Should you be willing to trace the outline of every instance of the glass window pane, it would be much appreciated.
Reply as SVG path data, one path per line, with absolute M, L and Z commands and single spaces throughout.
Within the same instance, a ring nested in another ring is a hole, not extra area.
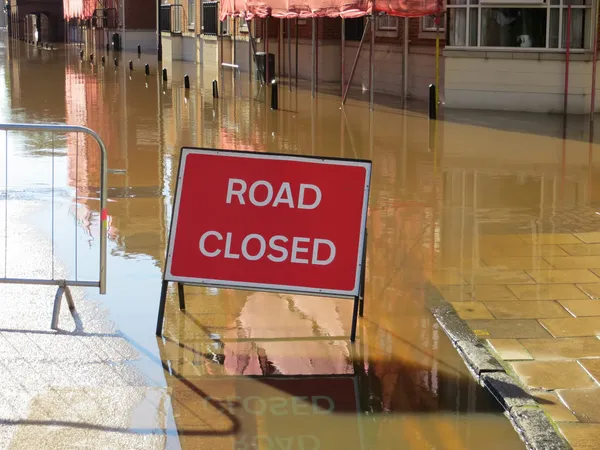
M 447 35 L 450 46 L 466 46 L 466 9 L 460 8 L 452 8 L 447 10 L 449 17 L 448 25 L 450 29 Z
M 570 48 L 576 49 L 580 49 L 584 48 L 584 37 L 586 32 L 585 13 L 586 10 L 582 9 L 571 9 L 571 18 L 570 41 Z M 568 9 L 563 7 L 562 39 L 562 48 L 566 48 L 566 38 L 567 32 L 566 28 L 568 13 Z
M 545 8 L 484 8 L 482 11 L 482 46 L 497 47 L 502 47 L 545 48 L 547 11 Z
M 447 0 L 447 4 L 454 5 L 465 5 L 467 4 L 467 0 Z
M 469 21 L 469 44 L 467 45 L 473 46 L 477 46 L 478 19 L 478 9 L 474 8 L 470 8 L 469 12 L 470 16 Z
M 550 28 L 549 37 L 549 48 L 558 48 L 559 36 L 559 8 L 554 8 L 550 10 L 550 19 L 549 24 Z

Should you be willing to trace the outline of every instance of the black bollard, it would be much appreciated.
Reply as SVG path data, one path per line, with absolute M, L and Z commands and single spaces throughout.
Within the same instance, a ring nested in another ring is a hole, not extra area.
M 162 73 L 162 78 L 165 83 L 168 79 L 167 69 L 165 68 L 163 68 Z
M 271 109 L 274 110 L 278 110 L 278 90 L 277 81 L 278 80 L 274 79 L 271 83 Z
M 93 62 L 94 58 L 94 55 L 92 54 L 90 54 L 90 62 Z
M 150 75 L 150 71 L 149 64 L 145 64 L 145 75 L 148 76 Z
M 436 120 L 437 116 L 436 99 L 436 87 L 434 84 L 430 84 L 429 87 L 429 119 L 434 120 Z
M 130 60 L 129 63 L 129 70 L 132 71 L 133 71 L 133 61 Z
M 189 89 L 190 87 L 189 75 L 188 77 L 187 73 L 184 77 L 184 85 L 185 89 Z
M 84 52 L 82 49 L 80 52 L 80 58 L 82 61 L 84 56 Z
M 213 80 L 212 85 L 213 98 L 217 98 L 219 97 L 218 92 L 218 84 L 217 80 Z
M 138 54 L 138 58 L 141 54 L 141 45 L 138 45 L 137 50 Z
M 109 52 L 110 50 L 110 44 L 107 43 L 106 46 L 106 51 Z
M 101 59 L 101 63 L 103 67 L 105 64 L 105 56 L 102 56 Z
M 116 69 L 118 66 L 118 58 L 114 58 L 114 65 Z

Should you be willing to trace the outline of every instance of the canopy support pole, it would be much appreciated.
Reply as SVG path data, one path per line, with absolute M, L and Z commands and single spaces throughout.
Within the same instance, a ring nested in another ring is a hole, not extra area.
M 264 84 L 266 79 L 264 71 L 260 67 L 257 63 L 256 56 L 256 44 L 254 38 L 256 31 L 256 19 L 252 21 L 252 25 L 249 29 L 249 37 L 250 45 L 255 67 L 258 69 L 261 80 L 261 84 L 265 85 Z M 250 71 L 250 79 L 252 78 L 252 74 Z M 254 31 L 251 29 L 254 28 Z
M 250 25 L 247 23 L 249 33 L 248 40 L 248 67 L 249 83 L 252 84 L 253 72 L 253 68 L 254 44 L 252 36 L 253 36 L 253 30 L 255 25 L 255 21 L 251 21 Z
M 295 82 L 297 88 L 298 86 L 298 77 L 299 55 L 299 27 L 298 18 L 296 18 L 295 21 Z
M 282 76 L 282 65 L 284 68 L 284 56 L 283 39 L 282 41 L 283 35 L 283 23 L 282 19 L 279 19 L 278 42 L 277 52 L 278 62 L 278 67 L 277 76 L 281 78 Z
M 598 16 L 600 4 L 600 1 L 596 1 L 595 16 L 595 24 L 593 36 L 594 36 L 593 51 L 592 79 L 591 92 L 590 119 L 590 144 L 593 140 L 594 115 L 595 111 L 595 101 L 596 79 L 597 62 L 598 44 Z
M 438 116 L 439 101 L 440 83 L 439 81 L 440 77 L 440 20 L 441 2 L 438 1 L 438 5 L 436 25 L 436 74 L 435 85 L 436 89 L 435 94 L 435 103 L 436 119 Z
M 343 97 L 345 87 L 345 20 L 342 16 L 341 25 L 341 93 Z
M 355 72 L 360 55 L 365 38 L 368 30 L 371 24 L 370 20 L 367 19 L 367 22 L 363 31 L 363 34 L 357 50 L 356 56 L 352 67 L 350 75 L 342 100 L 342 105 L 346 104 L 347 97 Z
M 265 61 L 266 83 L 270 83 L 272 74 L 270 74 L 270 70 L 269 46 L 269 42 L 268 25 L 269 17 L 265 17 L 265 54 L 266 52 Z
M 293 90 L 292 89 L 292 76 L 291 49 L 291 23 L 289 18 L 286 23 L 287 28 L 287 32 L 288 54 L 288 69 L 287 73 L 288 79 L 288 83 L 289 91 Z
M 313 98 L 316 94 L 316 81 L 315 79 L 316 73 L 316 19 L 314 16 L 312 19 L 312 67 L 311 88 L 311 92 Z
M 404 106 L 408 98 L 408 69 L 409 47 L 409 18 L 405 16 L 404 20 L 404 24 L 403 61 L 403 100 Z
M 371 40 L 370 45 L 369 66 L 369 78 L 370 100 L 370 111 L 374 111 L 374 56 L 375 40 L 375 36 L 376 24 L 377 16 L 373 13 L 371 16 Z

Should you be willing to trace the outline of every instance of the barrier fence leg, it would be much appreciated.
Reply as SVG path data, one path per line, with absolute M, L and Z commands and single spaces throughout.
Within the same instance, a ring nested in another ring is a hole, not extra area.
M 184 310 L 186 309 L 185 304 L 184 285 L 182 283 L 178 283 L 178 290 L 179 304 L 180 310 Z
M 64 286 L 59 286 L 55 296 L 53 312 L 51 324 L 51 329 L 56 330 L 58 329 L 58 322 L 60 313 L 61 303 L 62 296 L 65 290 Z
M 70 288 L 69 287 L 65 285 L 64 290 L 65 295 L 68 306 L 71 311 L 75 310 L 75 306 L 71 292 Z
M 168 281 L 164 280 L 162 282 L 160 302 L 156 330 L 156 336 L 162 336 L 162 332 L 164 316 L 165 309 L 168 284 Z

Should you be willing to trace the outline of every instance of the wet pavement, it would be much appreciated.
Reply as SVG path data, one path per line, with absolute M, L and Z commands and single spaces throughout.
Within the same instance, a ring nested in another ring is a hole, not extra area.
M 549 251 L 565 257 L 572 242 L 537 242 L 537 234 L 592 232 L 597 220 L 588 204 L 595 202 L 593 176 L 586 142 L 568 142 L 569 157 L 563 166 L 563 142 L 548 136 L 523 134 L 451 122 L 439 124 L 438 140 L 431 140 L 425 116 L 380 105 L 372 116 L 367 104 L 353 99 L 342 112 L 338 96 L 323 94 L 313 103 L 308 90 L 280 90 L 280 112 L 271 112 L 257 84 L 243 80 L 234 91 L 229 73 L 221 80 L 219 100 L 211 97 L 211 83 L 218 75 L 197 65 L 167 64 L 171 82 L 160 82 L 153 56 L 121 55 L 118 69 L 80 61 L 77 48 L 49 51 L 5 40 L 0 43 L 0 122 L 63 122 L 88 126 L 101 134 L 109 150 L 109 213 L 108 294 L 102 297 L 92 290 L 74 289 L 76 315 L 63 308 L 57 333 L 49 329 L 54 289 L 0 284 L 3 312 L 0 316 L 0 448 L 170 448 L 351 449 L 382 448 L 515 449 L 525 447 L 498 403 L 476 381 L 428 309 L 424 287 L 431 281 L 494 348 L 533 353 L 521 339 L 553 338 L 534 314 L 549 305 L 519 307 L 524 296 L 535 301 L 550 277 L 566 290 L 597 281 L 594 272 L 547 272 L 558 262 L 544 259 Z M 368 227 L 369 231 L 365 316 L 359 323 L 357 344 L 349 344 L 352 304 L 346 300 L 205 288 L 186 288 L 187 311 L 179 311 L 175 291 L 169 291 L 163 339 L 156 339 L 154 332 L 179 151 L 183 145 L 374 160 Z M 82 137 L 11 133 L 0 137 L 0 155 L 8 147 L 8 164 L 0 157 L 0 194 L 0 274 L 11 276 L 49 276 L 91 279 L 97 275 L 99 157 L 92 141 Z M 596 387 L 591 377 L 585 386 L 577 356 L 567 355 L 570 385 L 559 388 Z M 594 311 L 594 304 L 554 303 L 552 320 L 567 320 L 571 310 Z M 567 436 L 587 436 L 568 415 Z M 190 74 L 192 89 L 183 89 L 184 73 Z M 479 251 L 479 241 L 487 243 L 491 255 Z M 506 286 L 514 283 L 522 290 L 521 296 Z M 151 64 L 151 77 L 145 77 L 142 67 Z M 526 367 L 514 369 L 527 381 Z M 127 60 L 134 60 L 135 71 L 126 70 Z M 527 330 L 524 336 L 511 334 L 513 329 Z M 513 299 L 508 310 L 500 303 Z M 474 297 L 480 289 L 489 297 Z

